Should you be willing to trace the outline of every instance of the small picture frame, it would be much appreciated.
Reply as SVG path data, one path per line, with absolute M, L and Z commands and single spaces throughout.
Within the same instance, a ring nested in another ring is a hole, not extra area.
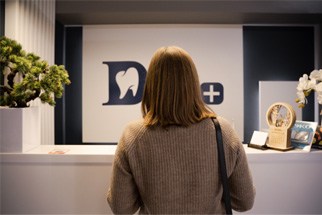
M 316 134 L 317 126 L 317 122 L 303 121 L 296 121 L 293 127 L 292 126 L 291 137 L 291 143 L 294 148 L 303 150 L 304 151 L 310 151 L 314 138 Z
M 313 140 L 312 145 L 311 147 L 315 149 L 322 149 L 322 126 L 318 125 L 316 130 L 314 136 Z

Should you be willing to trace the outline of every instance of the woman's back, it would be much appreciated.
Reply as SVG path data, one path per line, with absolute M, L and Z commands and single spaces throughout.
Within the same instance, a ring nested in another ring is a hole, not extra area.
M 142 120 L 131 123 L 125 128 L 118 144 L 114 160 L 111 184 L 107 199 L 114 213 L 135 213 L 139 208 L 141 213 L 166 214 L 172 214 L 176 213 L 185 214 L 195 213 L 199 214 L 220 213 L 225 213 L 222 201 L 222 187 L 219 172 L 215 128 L 210 118 L 217 116 L 204 102 L 201 95 L 200 84 L 196 68 L 192 59 L 186 51 L 178 47 L 160 47 L 154 54 L 150 63 L 147 75 L 141 104 Z M 253 205 L 255 193 L 252 180 L 243 146 L 232 127 L 223 118 L 217 117 L 221 126 L 230 191 L 233 209 L 239 211 L 249 210 Z
M 216 140 L 215 130 L 212 122 L 209 118 L 187 127 L 179 126 L 171 126 L 166 129 L 160 127 L 150 128 L 144 126 L 143 120 L 137 121 L 128 125 L 123 134 L 119 143 L 119 148 L 116 156 L 116 160 L 120 173 L 120 178 L 116 177 L 112 182 L 112 189 L 108 197 L 112 210 L 117 213 L 127 208 L 136 211 L 140 206 L 140 213 L 167 214 L 181 213 L 188 214 L 194 213 L 198 214 L 221 213 L 225 213 L 224 205 L 221 203 L 222 193 L 222 187 L 219 175 Z M 225 119 L 219 118 L 223 133 L 227 166 L 229 177 L 231 175 L 243 147 L 236 135 Z M 239 210 L 247 210 L 253 203 L 253 190 L 251 177 L 241 177 L 234 173 L 235 180 L 242 180 L 241 185 L 245 187 L 241 190 L 232 189 L 232 200 L 234 208 L 234 196 L 240 198 L 247 197 L 247 191 L 249 194 L 249 198 L 238 202 Z M 134 193 L 129 197 L 123 197 L 123 199 L 113 199 L 113 188 L 115 192 L 118 189 L 124 190 L 124 193 Z M 125 173 L 133 175 L 133 181 L 128 184 L 126 181 L 122 181 Z M 243 167 L 241 173 L 248 172 L 248 168 Z M 128 214 L 129 211 L 122 211 Z

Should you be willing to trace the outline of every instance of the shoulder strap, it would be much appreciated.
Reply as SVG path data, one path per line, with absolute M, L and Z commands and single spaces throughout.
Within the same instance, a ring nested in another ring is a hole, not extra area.
M 212 120 L 216 129 L 216 134 L 218 153 L 219 164 L 220 168 L 221 178 L 223 186 L 223 195 L 227 214 L 232 214 L 231 203 L 229 188 L 227 174 L 225 158 L 222 135 L 220 124 L 216 118 L 212 118 Z

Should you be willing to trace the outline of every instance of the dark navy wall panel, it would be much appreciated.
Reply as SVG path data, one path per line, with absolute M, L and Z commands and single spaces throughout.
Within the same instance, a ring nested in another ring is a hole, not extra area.
M 82 27 L 67 27 L 65 30 L 65 37 L 66 41 L 65 46 L 65 63 L 66 67 L 69 72 L 70 78 L 72 84 L 66 87 L 65 96 L 66 94 L 66 101 L 65 105 L 66 113 L 65 125 L 66 131 L 66 143 L 71 144 L 78 144 L 82 143 Z
M 244 139 L 245 143 L 250 141 L 253 131 L 259 129 L 258 126 L 259 119 L 258 114 L 259 104 L 259 81 L 296 81 L 305 73 L 310 73 L 314 68 L 314 26 L 292 27 L 282 26 L 278 27 L 266 26 L 243 26 L 243 33 L 244 68 Z M 313 99 L 308 99 L 312 101 L 305 109 L 303 113 L 303 120 L 307 120 L 314 121 Z M 294 99 L 297 97 L 294 94 Z
M 66 133 L 65 126 L 65 110 L 64 106 L 66 98 L 65 94 L 61 99 L 56 99 L 55 112 L 55 144 L 65 144 L 65 131 Z M 55 32 L 55 64 L 60 65 L 65 65 L 65 60 L 64 56 L 65 50 L 64 42 L 65 34 L 65 28 L 61 23 L 57 22 L 56 21 Z
M 66 27 L 62 26 L 58 23 L 56 27 L 56 48 L 56 63 L 64 64 L 69 74 L 71 85 L 66 86 L 63 99 L 62 99 L 61 103 L 57 103 L 55 111 L 55 134 L 55 140 L 56 144 L 82 144 L 82 31 L 82 27 Z
M 5 2 L 4 0 L 0 0 L 0 37 L 3 36 L 4 36 L 5 22 Z M 0 75 L 0 84 L 3 85 L 4 81 L 3 75 L 1 71 Z M 0 68 L 0 71 L 4 70 L 1 68 Z M 1 91 L 0 93 L 2 93 Z
M 5 2 L 4 0 L 0 0 L 0 36 L 3 36 L 4 34 L 5 17 Z

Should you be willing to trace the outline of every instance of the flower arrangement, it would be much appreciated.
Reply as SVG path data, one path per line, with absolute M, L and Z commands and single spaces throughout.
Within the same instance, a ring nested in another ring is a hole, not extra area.
M 309 74 L 311 75 L 304 74 L 299 80 L 299 82 L 297 88 L 297 97 L 296 101 L 299 105 L 300 108 L 304 108 L 307 103 L 307 98 L 305 97 L 309 96 L 312 91 L 315 91 L 317 94 L 317 100 L 319 104 L 322 104 L 322 69 L 318 70 L 314 70 Z

